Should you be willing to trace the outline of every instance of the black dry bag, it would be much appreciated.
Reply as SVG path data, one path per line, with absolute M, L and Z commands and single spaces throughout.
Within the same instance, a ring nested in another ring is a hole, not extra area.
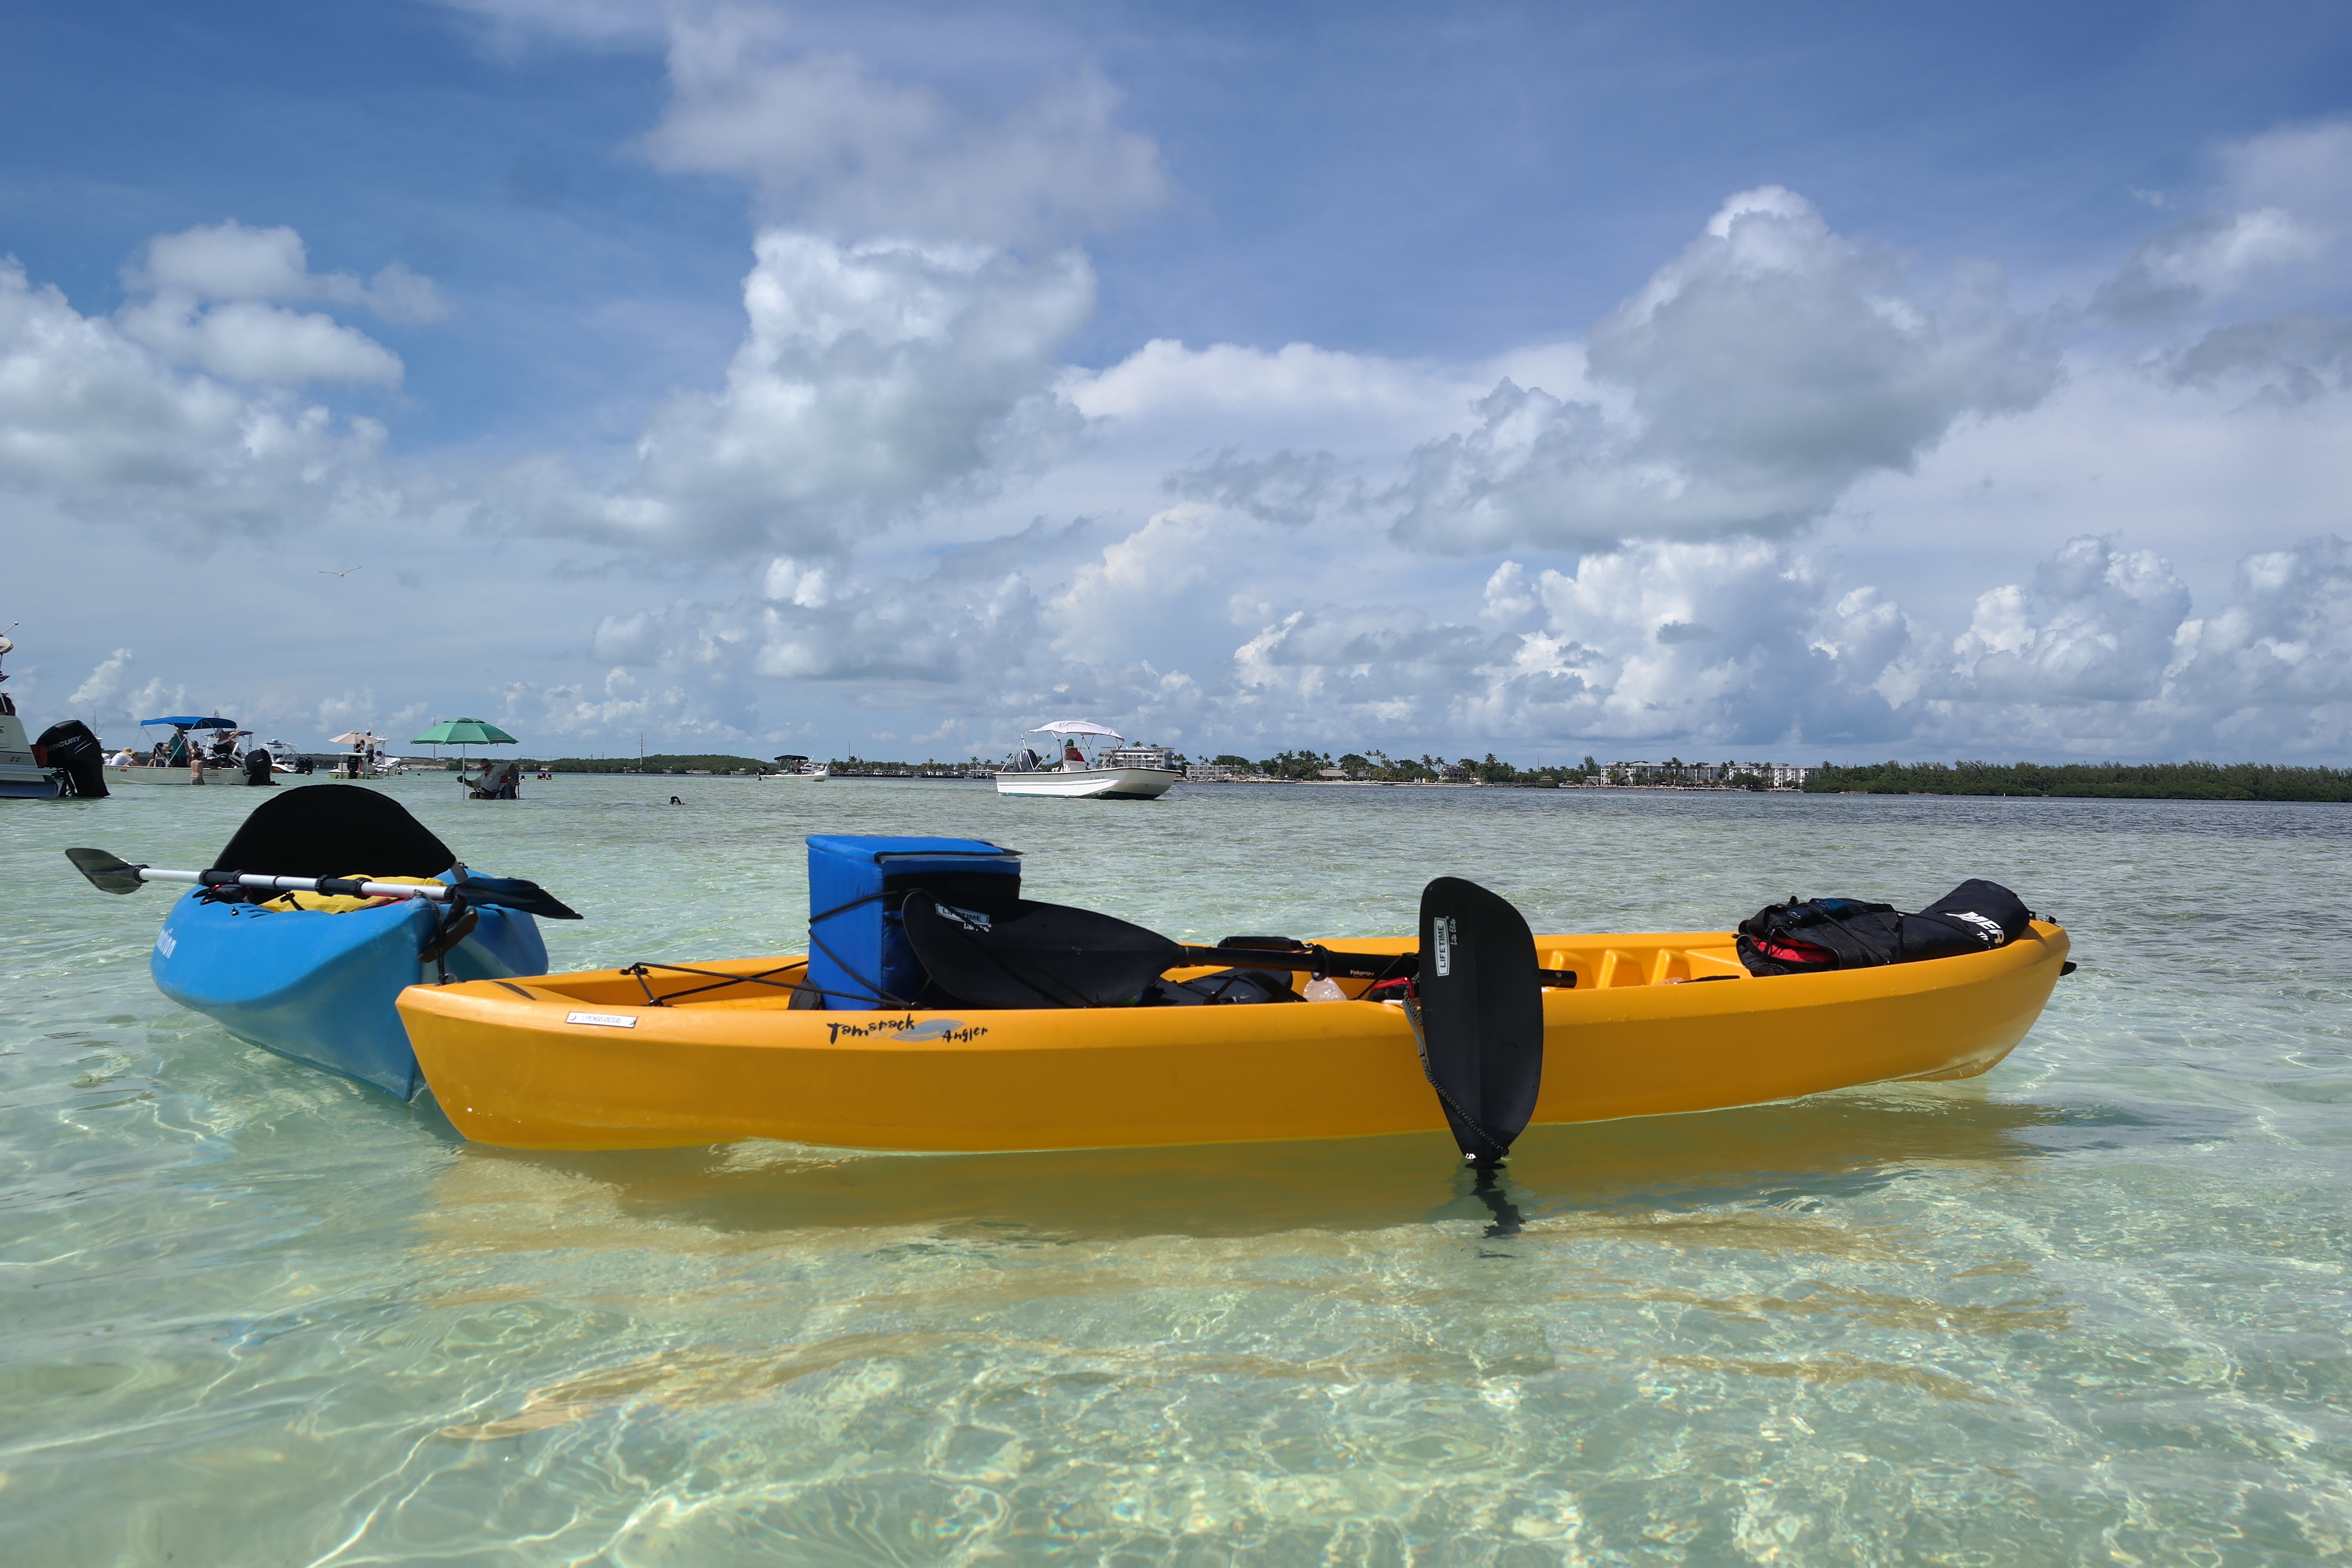
M 1802 900 L 1793 899 L 1767 908 L 1739 923 L 1738 943 L 1738 957 L 1752 975 L 1773 975 L 1879 966 L 1899 962 L 1901 950 L 1900 916 L 1892 905 L 1836 898 Z
M 1797 900 L 1769 907 L 1740 923 L 1737 948 L 1743 963 L 1753 975 L 1804 973 L 1907 963 L 1991 951 L 2026 933 L 2032 917 L 2017 895 L 1998 884 L 1972 878 L 1918 914 L 1900 913 L 1890 905 L 1843 899 Z
M 1979 952 L 2002 946 L 2026 933 L 2032 916 L 2022 902 L 2011 889 L 1987 880 L 1971 879 L 1919 913 L 1901 916 L 1901 963 Z

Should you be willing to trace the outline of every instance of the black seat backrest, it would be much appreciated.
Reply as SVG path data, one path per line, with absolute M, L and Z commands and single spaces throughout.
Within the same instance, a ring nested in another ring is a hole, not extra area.
M 450 868 L 456 859 L 451 850 L 394 799 L 373 790 L 347 784 L 318 784 L 287 789 L 253 811 L 213 863 L 215 868 L 261 875 L 314 877 L 342 876 L 356 872 L 381 877 L 434 877 Z

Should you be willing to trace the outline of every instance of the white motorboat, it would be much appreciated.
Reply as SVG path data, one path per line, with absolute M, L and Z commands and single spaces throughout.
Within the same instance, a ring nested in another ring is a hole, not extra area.
M 797 754 L 782 754 L 772 759 L 782 767 L 777 772 L 758 774 L 763 780 L 808 783 L 824 782 L 830 777 L 829 762 L 813 764 L 808 757 Z
M 55 799 L 67 792 L 67 776 L 64 768 L 51 766 L 37 755 L 11 697 L 0 690 L 0 797 Z M 13 640 L 0 634 L 0 658 L 14 649 Z
M 386 756 L 386 740 L 366 731 L 352 731 L 330 738 L 330 744 L 352 747 L 349 752 L 330 756 L 323 770 L 345 779 L 378 778 L 391 776 L 403 771 L 403 759 Z
M 299 774 L 312 770 L 304 766 L 301 754 L 281 739 L 273 738 L 261 742 L 261 745 L 270 757 L 272 771 L 281 774 Z
M 1170 752 L 1160 747 L 1127 747 L 1118 732 L 1086 720 L 1068 719 L 1051 721 L 1026 733 L 1052 735 L 1061 741 L 1064 753 L 1057 765 L 1046 763 L 1033 748 L 1024 747 L 994 777 L 999 795 L 1107 799 L 1154 799 L 1165 794 L 1181 776 Z
M 226 770 L 205 767 L 201 760 L 196 764 L 160 763 L 144 753 L 134 753 L 132 761 L 125 764 L 119 755 L 110 759 L 106 770 L 106 778 L 111 787 L 119 787 L 131 784 L 180 785 L 201 781 L 194 775 L 200 772 L 214 780 L 226 781 Z

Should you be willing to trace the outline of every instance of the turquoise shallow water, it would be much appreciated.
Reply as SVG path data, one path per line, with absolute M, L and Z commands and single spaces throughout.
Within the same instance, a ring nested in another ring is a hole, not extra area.
M 156 864 L 203 865 L 254 802 L 250 791 L 132 787 L 102 803 L 0 803 L 0 1554 L 12 1565 L 142 1563 L 2211 1563 L 2306 1562 L 2352 1553 L 2347 1251 L 2352 1110 L 2346 1003 L 2352 814 L 2341 807 L 1204 786 L 1147 805 L 1003 800 L 972 785 L 604 778 L 532 784 L 520 804 L 463 804 L 442 779 L 387 784 L 476 866 L 540 879 L 592 918 L 547 929 L 558 968 L 798 950 L 805 910 L 801 838 L 807 831 L 970 833 L 1024 849 L 1032 895 L 1111 910 L 1176 935 L 1403 933 L 1427 876 L 1471 875 L 1517 900 L 1538 930 L 1718 928 L 1787 893 L 1843 892 L 1917 906 L 1969 874 L 2000 879 L 2069 925 L 2082 966 L 2009 1062 L 1976 1081 L 1848 1091 L 1766 1109 L 1529 1132 L 1507 1175 L 1525 1230 L 1498 1238 L 1443 1136 L 1210 1150 L 975 1157 L 864 1155 L 778 1145 L 603 1156 L 521 1155 L 464 1144 L 440 1114 L 250 1049 L 154 993 L 145 962 L 167 895 L 90 892 L 56 851 L 85 842 Z

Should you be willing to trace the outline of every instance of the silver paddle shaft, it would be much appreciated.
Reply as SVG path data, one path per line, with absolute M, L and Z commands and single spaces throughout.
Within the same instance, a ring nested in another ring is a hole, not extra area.
M 135 868 L 142 881 L 184 883 L 204 886 L 238 885 L 246 888 L 282 891 L 318 891 L 340 896 L 412 898 L 446 901 L 456 889 L 446 884 L 396 884 L 332 878 L 319 879 L 236 873 L 214 870 L 197 871 L 171 870 L 142 866 Z

